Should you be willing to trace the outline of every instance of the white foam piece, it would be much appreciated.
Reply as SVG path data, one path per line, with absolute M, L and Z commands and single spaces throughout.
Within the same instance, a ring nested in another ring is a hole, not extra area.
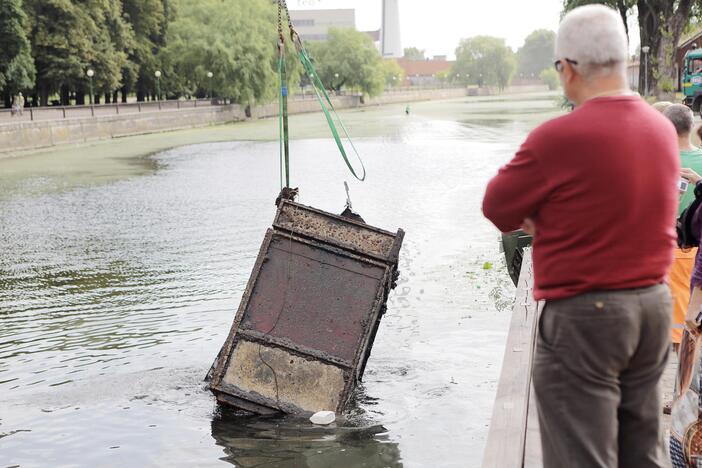
M 310 417 L 310 421 L 314 424 L 319 425 L 328 425 L 334 422 L 336 417 L 335 413 L 331 411 L 319 411 Z

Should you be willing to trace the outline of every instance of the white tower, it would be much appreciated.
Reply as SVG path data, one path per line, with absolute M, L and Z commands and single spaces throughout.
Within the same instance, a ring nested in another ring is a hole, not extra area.
M 383 7 L 381 33 L 381 53 L 384 58 L 401 58 L 403 55 L 403 50 L 401 44 L 400 24 L 399 15 L 399 0 L 383 0 Z

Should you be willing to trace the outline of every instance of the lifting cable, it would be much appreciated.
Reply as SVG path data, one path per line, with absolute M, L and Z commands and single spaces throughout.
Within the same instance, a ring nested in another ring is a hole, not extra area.
M 364 181 L 366 176 L 366 170 L 362 160 L 346 128 L 338 115 L 329 95 L 326 90 L 300 37 L 293 26 L 285 0 L 278 0 L 278 21 L 279 49 L 278 72 L 280 89 L 279 94 L 280 169 L 281 189 L 283 185 L 283 169 L 285 174 L 285 187 L 289 187 L 289 143 L 287 102 L 288 92 L 285 58 L 285 38 L 283 32 L 283 9 L 287 18 L 290 37 L 294 45 L 300 61 L 310 80 L 339 151 L 346 165 L 353 176 L 360 181 Z M 359 175 L 349 159 L 343 140 L 347 141 L 360 165 L 362 173 Z

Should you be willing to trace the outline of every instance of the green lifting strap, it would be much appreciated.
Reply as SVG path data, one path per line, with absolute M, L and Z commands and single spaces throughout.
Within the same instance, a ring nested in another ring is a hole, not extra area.
M 338 115 L 326 90 L 314 67 L 307 51 L 304 47 L 299 36 L 293 27 L 285 0 L 278 0 L 278 14 L 279 54 L 278 71 L 280 87 L 279 103 L 280 160 L 281 188 L 283 184 L 283 168 L 285 173 L 285 186 L 289 187 L 290 182 L 289 171 L 289 147 L 287 99 L 288 93 L 285 58 L 285 39 L 282 31 L 283 9 L 287 18 L 290 32 L 290 37 L 297 51 L 305 71 L 310 79 L 323 112 L 340 153 L 345 163 L 353 176 L 360 181 L 364 181 L 366 177 L 366 170 L 362 160 L 346 128 Z M 347 140 L 361 167 L 363 175 L 359 176 L 350 161 L 337 127 L 337 123 L 343 133 L 343 137 Z
M 289 140 L 288 114 L 287 97 L 287 80 L 284 49 L 284 44 L 280 43 L 280 48 L 278 68 L 278 74 L 280 86 L 279 91 L 279 122 L 280 142 L 279 146 L 280 152 L 280 184 L 282 190 L 283 184 L 283 172 L 285 175 L 285 187 L 290 187 Z
M 311 81 L 317 97 L 338 148 L 343 159 L 353 176 L 360 181 L 364 181 L 366 177 L 366 170 L 362 160 L 342 121 L 339 117 L 325 88 L 314 67 L 307 51 L 301 43 L 299 36 L 293 30 L 292 37 L 297 49 L 302 64 Z M 342 131 L 345 138 L 348 142 L 360 164 L 362 170 L 362 174 L 360 177 L 349 160 L 343 143 L 335 123 L 335 118 Z

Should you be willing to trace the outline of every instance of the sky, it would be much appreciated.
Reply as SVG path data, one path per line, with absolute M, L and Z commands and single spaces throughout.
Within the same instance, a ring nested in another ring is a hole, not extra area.
M 426 50 L 426 56 L 447 55 L 452 59 L 460 39 L 478 35 L 490 35 L 503 38 L 515 51 L 522 46 L 525 38 L 534 30 L 543 28 L 557 31 L 562 5 L 562 0 L 457 0 L 400 0 L 400 14 L 402 47 L 413 47 Z M 287 0 L 289 9 L 315 9 L 352 8 L 356 10 L 356 26 L 360 31 L 380 29 L 382 10 L 382 0 Z

